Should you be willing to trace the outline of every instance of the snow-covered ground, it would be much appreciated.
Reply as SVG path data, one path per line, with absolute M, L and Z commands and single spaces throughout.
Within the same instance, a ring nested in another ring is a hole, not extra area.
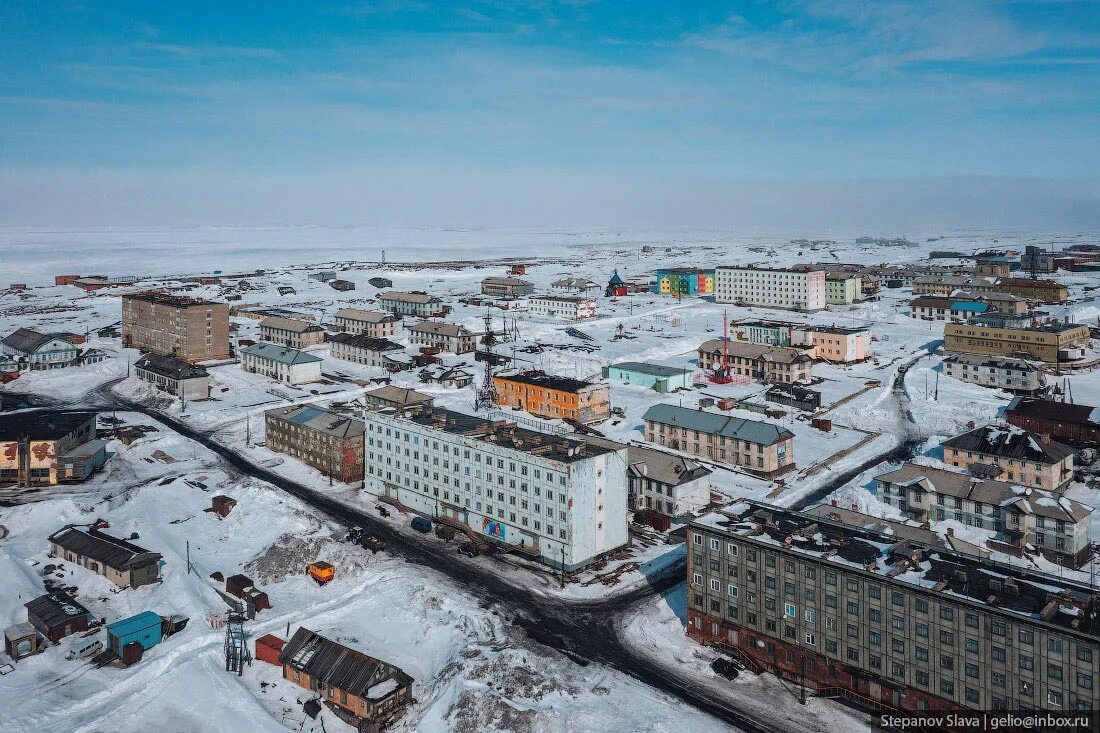
M 3 508 L 0 521 L 11 533 L 0 544 L 0 563 L 9 592 L 0 596 L 0 625 L 24 620 L 23 603 L 42 593 L 47 535 L 65 523 L 107 518 L 113 530 L 165 555 L 164 583 L 119 593 L 102 580 L 64 564 L 57 581 L 80 586 L 79 600 L 109 621 L 143 610 L 190 615 L 189 628 L 153 649 L 139 665 L 123 670 L 63 661 L 66 645 L 23 661 L 0 680 L 0 704 L 0 727 L 6 730 L 148 730 L 150 720 L 172 721 L 176 730 L 321 730 L 300 711 L 306 692 L 279 679 L 276 668 L 257 662 L 239 679 L 221 669 L 222 634 L 203 623 L 206 612 L 225 608 L 206 578 L 212 572 L 250 574 L 274 604 L 248 630 L 285 636 L 301 623 L 401 666 L 417 679 L 417 702 L 397 730 L 621 731 L 722 730 L 716 721 L 629 678 L 596 666 L 583 668 L 526 640 L 467 592 L 445 578 L 387 555 L 367 555 L 338 541 L 341 531 L 286 494 L 226 468 L 215 455 L 161 427 L 128 447 L 113 441 L 106 470 L 84 485 L 34 493 L 33 501 Z M 263 410 L 303 401 L 354 403 L 383 371 L 330 358 L 325 345 L 310 349 L 324 358 L 325 383 L 290 387 L 242 371 L 236 363 L 212 366 L 213 398 L 180 406 L 127 375 L 139 353 L 95 332 L 120 321 L 119 289 L 84 292 L 50 285 L 52 274 L 249 272 L 262 267 L 238 303 L 300 311 L 328 323 L 339 307 L 370 308 L 376 291 L 366 280 L 383 275 L 398 289 L 428 290 L 455 305 L 449 320 L 481 332 L 486 308 L 465 306 L 456 299 L 477 293 L 481 278 L 507 272 L 499 261 L 415 266 L 412 261 L 514 257 L 530 262 L 526 278 L 542 292 L 566 274 L 604 283 L 615 269 L 625 278 L 649 278 L 658 267 L 745 263 L 846 262 L 897 264 L 922 262 L 930 249 L 1016 248 L 1043 240 L 1042 234 L 960 232 L 910 247 L 857 246 L 850 236 L 831 246 L 801 250 L 776 235 L 746 238 L 715 232 L 519 230 L 241 229 L 198 228 L 189 230 L 66 232 L 0 229 L 0 244 L 14 254 L 8 280 L 32 284 L 28 291 L 0 290 L 0 336 L 21 327 L 89 334 L 88 346 L 107 351 L 108 361 L 85 368 L 29 373 L 1 389 L 76 404 L 103 383 L 206 432 L 253 461 L 351 504 L 373 504 L 357 487 L 332 485 L 314 469 L 263 448 Z M 907 317 L 908 290 L 884 290 L 881 300 L 809 315 L 724 306 L 696 298 L 674 299 L 650 294 L 598 300 L 599 318 L 577 324 L 492 308 L 494 329 L 518 329 L 518 338 L 496 349 L 550 373 L 589 379 L 619 360 L 650 361 L 694 369 L 697 345 L 721 334 L 724 311 L 731 320 L 766 319 L 871 327 L 875 358 L 859 365 L 814 367 L 832 432 L 820 432 L 790 407 L 778 421 L 794 433 L 797 470 L 774 483 L 717 466 L 710 480 L 718 494 L 792 504 L 908 440 L 926 440 L 923 460 L 934 461 L 939 439 L 1000 415 L 1011 396 L 944 377 L 936 353 L 943 327 Z M 710 671 L 711 653 L 685 638 L 682 589 L 639 607 L 625 628 L 635 645 L 676 666 L 738 705 L 819 730 L 860 730 L 866 723 L 828 701 L 812 700 L 807 710 L 776 680 L 743 675 L 732 684 Z M 639 562 L 617 585 L 572 583 L 562 591 L 547 570 L 478 557 L 513 581 L 561 598 L 592 597 L 629 588 L 682 559 L 683 547 L 654 541 L 597 572 Z M 596 427 L 614 440 L 641 440 L 642 414 L 657 401 L 694 406 L 704 396 L 763 402 L 763 385 L 713 385 L 668 395 L 612 384 L 612 403 L 626 414 Z M 1050 312 L 1079 321 L 1100 317 L 1096 274 L 1061 274 L 1074 299 Z M 868 468 L 831 496 L 875 515 L 893 511 L 875 498 L 871 478 L 890 466 Z M 475 388 L 456 390 L 422 386 L 413 371 L 395 375 L 394 383 L 429 393 L 443 406 L 471 411 Z M 1065 377 L 1078 401 L 1100 403 L 1100 372 Z M 147 282 L 199 297 L 223 298 L 226 288 L 169 278 Z M 302 574 L 305 562 L 326 559 L 340 567 L 336 581 L 320 589 Z M 330 268 L 357 285 L 353 292 L 337 292 L 305 275 Z M 93 247 L 34 260 L 34 246 L 64 239 Z M 203 511 L 217 492 L 232 495 L 240 503 L 225 521 Z M 258 321 L 234 316 L 235 338 L 255 338 Z M 1072 498 L 1096 506 L 1096 490 L 1080 483 L 1069 490 Z M 469 354 L 446 362 L 468 364 L 480 380 L 481 368 Z M 893 391 L 894 377 L 907 366 L 902 398 Z M 586 342 L 563 333 L 571 325 L 594 337 Z M 199 572 L 184 572 L 187 542 Z M 136 414 L 118 413 L 127 423 L 151 422 Z M 344 729 L 326 710 L 327 731 Z M 763 420 L 757 413 L 738 410 L 730 414 Z M 279 296 L 283 284 L 297 293 Z
M 7 592 L 0 596 L 0 622 L 5 626 L 25 618 L 24 603 L 41 594 L 45 567 L 60 584 L 79 587 L 78 599 L 98 618 L 113 620 L 142 611 L 189 616 L 188 628 L 151 649 L 138 664 L 123 670 L 62 658 L 74 639 L 18 663 L 15 671 L 0 677 L 0 726 L 6 731 L 146 731 L 155 720 L 174 730 L 322 730 L 321 723 L 305 719 L 299 702 L 308 699 L 307 691 L 280 679 L 278 668 L 255 660 L 241 678 L 224 671 L 223 631 L 210 628 L 203 620 L 207 612 L 224 610 L 209 574 L 246 572 L 270 597 L 273 608 L 261 612 L 248 629 L 251 639 L 270 632 L 282 637 L 302 625 L 398 665 L 415 678 L 416 703 L 394 730 L 628 730 L 673 731 L 686 722 L 710 731 L 722 729 L 713 719 L 675 702 L 616 672 L 575 665 L 565 657 L 537 648 L 461 588 L 436 574 L 382 554 L 372 555 L 339 541 L 343 529 L 318 518 L 309 508 L 259 482 L 225 473 L 213 454 L 162 429 L 127 447 L 113 440 L 108 470 L 86 486 L 56 490 L 54 497 L 5 509 L 4 522 L 10 533 L 0 545 L 0 556 Z M 121 591 L 101 576 L 46 556 L 46 536 L 67 523 L 86 523 L 108 517 L 111 531 L 164 555 L 163 583 Z M 303 573 L 306 562 L 327 559 L 339 568 L 336 580 L 320 588 Z M 216 493 L 230 494 L 239 504 L 224 521 L 204 510 Z M 340 730 L 344 725 L 325 710 L 326 730 Z M 148 422 L 131 413 L 118 413 L 127 423 Z M 175 460 L 171 464 L 151 458 L 157 450 Z M 185 572 L 188 542 L 195 572 Z

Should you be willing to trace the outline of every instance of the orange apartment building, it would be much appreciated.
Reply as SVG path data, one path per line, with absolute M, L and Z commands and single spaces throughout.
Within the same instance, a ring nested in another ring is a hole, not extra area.
M 498 404 L 522 409 L 534 415 L 548 419 L 572 420 L 584 424 L 603 421 L 610 417 L 610 385 L 550 375 L 538 370 L 532 370 L 510 375 L 497 375 L 493 377 Z
M 191 363 L 229 358 L 231 354 L 229 339 L 229 308 L 227 303 L 218 303 L 156 291 L 145 291 L 122 296 L 122 335 L 124 345 L 157 354 L 177 357 Z

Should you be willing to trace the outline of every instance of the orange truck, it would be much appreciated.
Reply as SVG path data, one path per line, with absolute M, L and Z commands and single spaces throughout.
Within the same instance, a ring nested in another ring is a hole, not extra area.
M 311 563 L 307 566 L 307 574 L 315 580 L 318 584 L 323 585 L 329 582 L 334 578 L 335 572 L 334 566 L 326 562 L 319 561 Z

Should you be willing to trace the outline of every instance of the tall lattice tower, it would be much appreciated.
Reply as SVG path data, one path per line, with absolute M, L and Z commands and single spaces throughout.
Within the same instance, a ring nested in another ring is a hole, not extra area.
M 243 626 L 246 618 L 245 614 L 241 612 L 229 612 L 226 617 L 226 634 L 224 648 L 227 671 L 236 672 L 239 676 L 243 674 L 243 669 L 246 664 L 250 666 L 252 659 L 248 647 Z
M 496 356 L 492 349 L 497 340 L 493 333 L 491 321 L 491 313 L 487 310 L 484 320 L 485 324 L 485 332 L 481 339 L 483 348 L 480 352 L 484 361 L 484 372 L 482 384 L 476 395 L 475 402 L 475 410 L 492 409 L 496 404 L 496 395 L 493 380 L 492 369 Z

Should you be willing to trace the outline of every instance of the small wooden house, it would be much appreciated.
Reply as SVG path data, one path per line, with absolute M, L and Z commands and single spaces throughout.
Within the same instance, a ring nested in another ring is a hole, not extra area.
M 92 617 L 91 613 L 71 596 L 61 591 L 54 591 L 26 603 L 28 622 L 52 643 L 57 644 L 63 637 L 88 630 Z
M 279 659 L 283 667 L 283 677 L 306 689 L 316 691 L 332 707 L 359 720 L 360 726 L 372 724 L 380 728 L 397 719 L 412 699 L 412 678 L 398 668 L 326 638 L 306 628 L 299 628 L 282 649 Z

